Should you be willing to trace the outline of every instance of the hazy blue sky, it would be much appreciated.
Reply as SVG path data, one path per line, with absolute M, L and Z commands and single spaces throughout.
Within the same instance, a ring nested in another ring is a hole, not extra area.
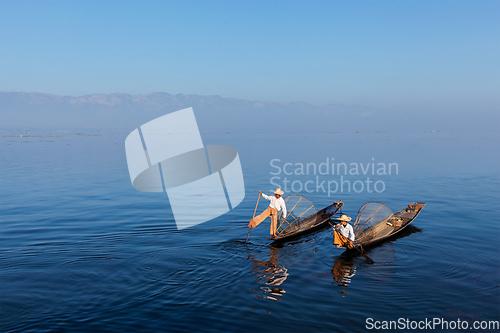
M 274 101 L 303 101 L 319 105 L 332 103 L 361 104 L 379 108 L 415 110 L 493 110 L 499 108 L 500 76 L 500 1 L 268 1 L 2 1 L 0 5 L 0 91 L 38 92 L 77 96 L 86 94 L 119 92 L 137 94 L 162 91 L 172 93 L 197 94 Z

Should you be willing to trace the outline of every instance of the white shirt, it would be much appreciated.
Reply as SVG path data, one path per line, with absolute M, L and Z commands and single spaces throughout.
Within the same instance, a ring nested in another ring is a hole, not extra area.
M 276 209 L 279 213 L 280 210 L 283 210 L 283 218 L 285 218 L 287 213 L 285 202 L 281 196 L 280 197 L 278 200 L 275 195 L 269 196 L 262 194 L 262 196 L 266 199 L 270 201 L 269 207 Z
M 339 230 L 342 235 L 347 238 L 351 240 L 351 241 L 355 241 L 355 235 L 352 226 L 349 224 L 348 223 L 345 227 L 341 224 L 340 223 L 340 228 Z

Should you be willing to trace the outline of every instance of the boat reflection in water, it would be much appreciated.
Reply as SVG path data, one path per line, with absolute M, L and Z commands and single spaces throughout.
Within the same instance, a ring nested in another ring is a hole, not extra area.
M 351 256 L 346 256 L 342 255 L 337 258 L 336 259 L 333 267 L 331 272 L 334 277 L 334 281 L 338 286 L 347 287 L 348 284 L 351 283 L 351 278 L 355 275 L 356 271 L 356 267 L 354 265 L 354 258 Z
M 257 260 L 254 255 L 249 254 L 248 260 L 252 260 L 252 266 L 253 264 L 252 272 L 257 278 L 257 282 L 264 286 L 259 286 L 259 290 L 253 290 L 258 298 L 265 298 L 278 301 L 281 296 L 287 292 L 283 289 L 277 286 L 281 286 L 288 276 L 287 270 L 284 266 L 279 264 L 279 259 L 280 249 L 278 248 L 270 247 L 269 260 Z
M 351 250 L 345 250 L 342 254 L 335 258 L 334 265 L 331 271 L 335 284 L 342 287 L 347 287 L 356 273 L 355 259 L 357 258 L 356 262 L 364 267 L 369 267 L 372 276 L 378 276 L 377 279 L 382 280 L 389 277 L 391 274 L 390 270 L 391 266 L 390 263 L 394 263 L 396 259 L 394 250 L 392 243 L 402 238 L 407 237 L 414 233 L 422 232 L 422 229 L 421 229 L 409 224 L 409 226 L 397 234 L 382 241 L 371 245 L 364 248 L 367 254 L 375 261 L 374 265 L 367 265 L 359 252 Z M 342 293 L 347 294 L 347 291 L 343 290 Z

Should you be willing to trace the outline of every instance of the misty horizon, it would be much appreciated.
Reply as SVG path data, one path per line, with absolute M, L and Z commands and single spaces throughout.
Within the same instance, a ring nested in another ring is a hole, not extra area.
M 11 92 L 0 92 L 0 106 L 2 121 L 0 128 L 4 130 L 23 129 L 39 130 L 48 129 L 128 129 L 153 118 L 188 107 L 193 107 L 201 130 L 251 131 L 256 130 L 303 131 L 327 131 L 334 132 L 357 131 L 386 131 L 393 132 L 436 131 L 495 131 L 499 118 L 498 113 L 477 110 L 473 112 L 459 113 L 422 111 L 418 113 L 378 109 L 369 106 L 333 104 L 319 106 L 303 102 L 272 102 L 256 100 L 247 100 L 215 95 L 205 96 L 197 94 L 171 94 L 167 92 L 156 92 L 143 95 L 133 95 L 125 93 L 99 94 L 84 95 L 75 97 L 41 93 Z M 266 117 L 276 117 L 277 123 L 265 123 Z

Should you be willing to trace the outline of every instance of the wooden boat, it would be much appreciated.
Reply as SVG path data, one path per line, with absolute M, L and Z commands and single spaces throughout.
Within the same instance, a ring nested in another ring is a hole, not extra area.
M 421 202 L 414 202 L 398 212 L 394 213 L 384 204 L 377 202 L 368 202 L 361 207 L 353 224 L 355 236 L 355 241 L 354 245 L 358 250 L 365 246 L 371 245 L 377 242 L 379 242 L 392 236 L 406 228 L 420 213 L 422 209 L 426 204 Z
M 336 215 L 340 216 L 342 207 L 344 202 L 340 200 L 335 202 L 331 205 L 316 212 L 316 209 L 310 200 L 300 195 L 290 195 L 284 198 L 288 213 L 285 219 L 281 218 L 278 220 L 277 233 L 277 238 L 268 237 L 268 239 L 273 240 L 273 243 L 282 243 L 305 235 L 329 225 L 328 222 Z

